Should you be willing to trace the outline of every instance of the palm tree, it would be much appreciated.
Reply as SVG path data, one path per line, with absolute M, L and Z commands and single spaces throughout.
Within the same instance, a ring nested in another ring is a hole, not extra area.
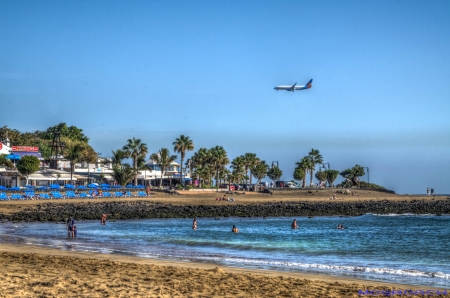
M 75 166 L 75 163 L 81 161 L 85 147 L 83 143 L 77 143 L 70 145 L 67 149 L 67 154 L 66 152 L 65 158 L 70 161 L 70 164 L 71 184 L 73 179 L 73 174 Z
M 300 160 L 301 161 L 296 163 L 297 168 L 298 168 L 302 169 L 305 173 L 308 173 L 310 171 L 311 165 L 311 161 L 308 157 L 304 157 Z M 306 187 L 306 174 L 303 177 L 303 179 L 302 188 Z
M 234 177 L 237 181 L 238 182 L 242 181 L 245 177 L 246 176 L 245 171 L 245 161 L 243 156 L 242 155 L 237 157 L 231 162 L 231 168 L 233 169 Z
M 193 170 L 196 169 L 204 167 L 206 167 L 207 164 L 209 160 L 210 154 L 209 150 L 205 148 L 200 148 L 197 152 L 196 151 L 191 159 L 192 161 L 191 166 Z M 201 179 L 203 178 L 196 176 Z
M 210 161 L 215 171 L 216 177 L 216 190 L 218 190 L 219 184 L 219 176 L 221 168 L 225 166 L 229 163 L 229 160 L 227 156 L 227 152 L 225 150 L 222 146 L 217 146 L 215 147 L 210 149 Z
M 137 162 L 139 157 L 145 157 L 145 156 L 148 152 L 148 148 L 146 144 L 142 143 L 140 139 L 135 139 L 134 137 L 131 139 L 126 140 L 128 141 L 127 145 L 123 146 L 122 150 L 124 150 L 126 154 L 126 157 L 131 157 L 133 160 L 133 168 L 134 168 L 136 172 L 138 167 Z M 134 179 L 134 184 L 136 187 L 137 183 L 137 175 Z
M 190 151 L 194 150 L 194 143 L 190 140 L 188 136 L 180 135 L 181 136 L 175 140 L 177 141 L 173 142 L 174 148 L 174 152 L 179 153 L 180 153 L 181 163 L 180 168 L 181 166 L 181 172 L 180 170 L 181 176 L 181 183 L 184 184 L 183 179 L 183 163 L 185 156 L 186 151 Z
M 165 148 L 161 148 L 158 153 L 153 153 L 150 158 L 160 167 L 161 172 L 161 176 L 159 188 L 161 189 L 162 187 L 162 181 L 164 174 L 166 170 L 170 165 L 170 164 L 176 160 L 177 156 L 178 155 L 170 155 L 169 149 Z
M 117 183 L 123 187 L 126 185 L 133 179 L 137 176 L 137 171 L 133 168 L 131 167 L 127 164 L 123 165 L 117 165 L 113 166 L 113 172 L 111 175 Z
M 250 185 L 252 182 L 252 174 L 251 170 L 260 162 L 260 160 L 257 156 L 256 158 L 256 154 L 252 153 L 245 153 L 244 158 L 245 171 L 246 175 L 249 173 L 250 181 Z M 250 174 L 249 172 L 250 169 Z M 248 182 L 247 180 L 246 183 Z
M 309 158 L 311 162 L 310 175 L 310 185 L 312 185 L 313 176 L 315 169 L 316 164 L 322 164 L 323 162 L 323 158 L 319 151 L 313 148 L 312 148 L 308 155 L 308 159 Z
M 122 164 L 122 160 L 126 158 L 126 153 L 123 151 L 119 149 L 118 149 L 115 151 L 111 150 L 112 154 L 112 159 L 111 157 L 112 165 L 114 166 L 118 166 Z
M 138 166 L 137 170 L 140 171 L 145 171 L 145 175 L 146 173 L 146 172 L 148 169 L 151 173 L 152 172 L 152 168 L 147 164 L 145 164 L 145 158 L 143 157 L 139 157 L 137 162 Z M 147 185 L 146 178 L 146 174 L 144 177 L 144 185 Z

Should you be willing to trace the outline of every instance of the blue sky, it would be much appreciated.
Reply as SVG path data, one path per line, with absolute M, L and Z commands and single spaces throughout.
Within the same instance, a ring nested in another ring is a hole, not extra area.
M 450 1 L 244 1 L 238 2 L 220 1 L 0 1 L 0 101 L 2 108 L 0 124 L 24 131 L 42 130 L 62 122 L 83 128 L 92 146 L 104 156 L 121 147 L 133 136 L 142 139 L 153 153 L 163 147 L 173 149 L 171 143 L 181 134 L 189 135 L 197 148 L 223 145 L 231 158 L 251 151 L 268 162 L 278 161 L 286 179 L 291 179 L 295 164 L 313 148 L 318 149 L 333 169 L 341 170 L 359 164 L 370 168 L 370 181 L 402 193 L 424 193 L 427 187 L 433 187 L 437 193 L 450 193 L 448 179 L 450 172 Z M 278 84 L 305 84 L 310 78 L 314 78 L 313 89 L 292 93 L 272 90 Z

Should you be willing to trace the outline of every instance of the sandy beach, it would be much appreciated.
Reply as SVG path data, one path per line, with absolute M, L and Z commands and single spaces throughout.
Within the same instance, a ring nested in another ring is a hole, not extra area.
M 179 262 L 119 255 L 93 253 L 47 248 L 35 246 L 3 243 L 0 247 L 0 260 L 3 273 L 0 278 L 0 297 L 358 297 L 358 290 L 404 290 L 431 289 L 430 287 L 393 284 L 334 276 L 263 270 L 242 269 L 197 262 Z M 75 199 L 57 200 L 58 204 L 81 204 L 89 202 L 130 201 L 142 200 L 175 205 L 189 205 L 254 204 L 269 202 L 328 201 L 335 191 L 321 191 L 309 193 L 305 191 L 280 191 L 271 195 L 252 193 L 234 195 L 237 202 L 233 203 L 214 200 L 220 195 L 214 192 L 185 192 L 178 196 L 170 195 L 160 192 L 151 198 L 99 199 Z M 438 200 L 447 200 L 448 197 L 404 196 L 368 191 L 355 192 L 358 196 L 338 195 L 344 201 L 368 201 L 387 200 L 391 201 Z M 29 200 L 27 201 L 8 201 L 0 203 L 0 213 L 9 214 L 42 204 L 43 200 Z
M 89 253 L 21 245 L 0 244 L 0 264 L 3 273 L 0 279 L 0 297 L 358 297 L 358 290 L 373 289 L 381 290 L 404 289 L 431 289 L 428 287 L 408 286 L 330 276 L 272 271 L 240 269 L 204 263 L 186 262 L 176 262 L 118 255 Z

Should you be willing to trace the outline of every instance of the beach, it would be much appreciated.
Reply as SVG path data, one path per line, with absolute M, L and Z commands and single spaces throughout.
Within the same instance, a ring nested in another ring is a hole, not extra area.
M 345 278 L 332 276 L 232 268 L 205 263 L 191 262 L 177 262 L 117 255 L 58 250 L 26 245 L 16 245 L 0 244 L 0 263 L 3 273 L 0 279 L 0 297 L 358 297 L 358 290 L 374 289 L 381 290 L 402 289 L 406 290 L 431 289 L 428 287 L 410 286 Z M 422 297 L 417 294 L 411 297 Z
M 3 274 L 0 280 L 0 297 L 187 297 L 358 297 L 358 291 L 375 290 L 433 290 L 431 286 L 418 286 L 376 281 L 333 275 L 320 274 L 247 268 L 240 268 L 209 262 L 171 260 L 134 256 L 123 254 L 91 252 L 76 250 L 68 246 L 62 249 L 26 244 L 11 244 L 6 237 L 1 237 L 0 258 Z M 54 206 L 48 210 L 62 210 L 67 205 L 77 211 L 87 206 L 106 206 L 125 203 L 142 207 L 141 203 L 154 203 L 162 210 L 173 207 L 197 206 L 203 208 L 210 208 L 239 205 L 244 206 L 262 206 L 270 212 L 276 204 L 295 204 L 301 202 L 316 204 L 329 203 L 333 192 L 285 191 L 271 195 L 252 193 L 233 195 L 235 202 L 217 201 L 218 194 L 214 192 L 202 193 L 185 192 L 180 197 L 159 192 L 150 198 L 100 199 L 85 199 L 9 201 L 0 203 L 0 214 L 11 217 L 15 214 L 46 214 L 48 205 Z M 369 191 L 353 192 L 359 195 L 351 196 L 338 195 L 341 200 L 333 201 L 336 215 L 340 215 L 339 204 L 345 203 L 356 204 L 360 202 L 387 202 L 391 204 L 408 204 L 441 202 L 447 204 L 447 197 L 405 196 Z M 12 223 L 4 218 L 4 224 Z M 411 297 L 422 297 L 417 294 Z

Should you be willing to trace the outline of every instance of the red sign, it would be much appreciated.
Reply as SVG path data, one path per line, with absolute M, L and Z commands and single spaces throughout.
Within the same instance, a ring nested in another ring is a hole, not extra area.
M 39 147 L 29 146 L 12 146 L 12 151 L 18 151 L 33 152 L 37 152 L 39 151 Z
M 0 151 L 2 149 L 3 145 L 0 141 Z

